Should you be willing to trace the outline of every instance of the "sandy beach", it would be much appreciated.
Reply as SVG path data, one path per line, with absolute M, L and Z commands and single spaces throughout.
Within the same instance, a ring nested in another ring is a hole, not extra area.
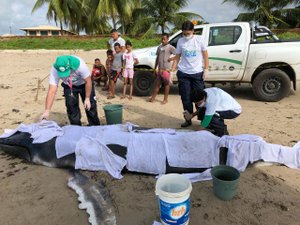
M 251 166 L 242 173 L 237 194 L 233 200 L 226 202 L 217 199 L 213 194 L 211 181 L 193 183 L 191 198 L 190 225 L 222 225 L 226 224 L 239 225 L 300 225 L 300 170 L 292 169 L 283 166 L 273 165 L 271 166 L 257 167 Z M 0 152 L 0 225 L 38 225 L 55 224 L 89 225 L 87 211 L 78 209 L 78 202 L 76 193 L 66 185 L 69 175 L 68 170 L 52 168 L 31 164 L 25 161 Z M 99 57 L 105 63 L 105 50 L 93 51 L 40 51 L 0 51 L 0 134 L 6 129 L 14 129 L 21 123 L 30 124 L 38 121 L 44 109 L 44 103 L 48 86 L 48 80 L 47 76 L 56 57 L 61 54 L 73 54 L 82 57 L 91 69 L 95 57 Z M 292 92 L 287 98 L 275 103 L 256 101 L 250 85 L 239 85 L 234 88 L 229 86 L 220 86 L 234 97 L 242 106 L 243 112 L 237 119 L 226 121 L 230 135 L 251 134 L 261 136 L 266 142 L 288 146 L 292 146 L 300 140 L 300 91 Z M 116 209 L 117 222 L 121 225 L 151 225 L 154 220 L 159 220 L 159 210 L 156 196 L 154 192 L 156 180 L 154 176 L 133 174 L 127 173 L 122 180 L 115 180 L 104 172 L 97 172 L 93 178 L 103 180 L 110 192 Z M 121 100 L 120 97 L 123 86 L 119 80 L 116 91 L 118 96 L 114 99 L 106 99 L 106 92 L 102 91 L 100 87 L 96 87 L 98 106 L 98 113 L 102 124 L 106 124 L 103 108 L 105 104 L 123 104 L 123 117 L 124 123 L 128 121 L 144 127 L 173 128 L 179 128 L 182 121 L 182 107 L 177 86 L 172 86 L 168 104 L 160 105 L 163 98 L 162 92 L 158 96 L 156 102 L 150 103 L 146 101 L 148 97 L 140 97 L 134 96 L 132 101 L 127 99 Z M 63 90 L 60 86 L 49 119 L 56 121 L 59 125 L 67 125 L 68 121 L 64 104 Z M 196 130 L 199 122 L 194 120 L 191 128 Z M 85 126 L 88 122 L 83 112 L 82 122 Z M 39 88 L 38 80 L 43 80 Z

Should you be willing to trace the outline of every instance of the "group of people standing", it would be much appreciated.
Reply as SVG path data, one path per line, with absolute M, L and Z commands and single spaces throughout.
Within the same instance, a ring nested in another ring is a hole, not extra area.
M 205 88 L 204 82 L 208 72 L 208 56 L 206 43 L 202 37 L 194 34 L 194 23 L 187 21 L 182 24 L 182 31 L 183 37 L 178 40 L 176 49 L 167 42 L 169 38 L 168 34 L 162 34 L 161 41 L 161 45 L 157 48 L 154 72 L 156 77 L 154 91 L 148 102 L 154 102 L 162 82 L 165 87 L 164 99 L 161 104 L 166 104 L 168 101 L 168 97 L 172 75 L 177 68 L 178 87 L 184 111 L 184 116 L 185 120 L 180 127 L 189 127 L 192 123 L 192 118 L 197 115 L 198 119 L 202 121 L 201 127 L 210 130 L 217 135 L 221 136 L 228 133 L 224 120 L 235 118 L 241 113 L 241 107 L 230 95 L 218 88 Z M 76 56 L 58 56 L 50 72 L 50 83 L 46 99 L 45 108 L 42 118 L 48 118 L 54 99 L 60 79 L 62 80 L 62 85 L 64 89 L 65 103 L 70 124 L 81 125 L 80 118 L 81 116 L 79 106 L 79 94 L 84 105 L 88 120 L 89 125 L 100 125 L 97 110 L 93 80 L 94 80 L 100 85 L 102 81 L 105 85 L 104 89 L 108 90 L 108 99 L 115 98 L 115 85 L 121 73 L 124 78 L 124 87 L 121 99 L 125 99 L 127 85 L 129 82 L 130 87 L 128 99 L 132 99 L 134 69 L 134 65 L 138 63 L 138 57 L 132 52 L 132 44 L 119 36 L 117 30 L 112 30 L 110 39 L 107 44 L 108 49 L 107 53 L 106 70 L 108 77 L 104 78 L 106 76 L 98 77 L 94 75 L 97 73 L 104 73 L 103 66 L 99 59 L 95 59 L 95 64 L 91 75 L 85 62 L 80 58 Z M 196 107 L 196 113 L 193 108 L 194 103 Z

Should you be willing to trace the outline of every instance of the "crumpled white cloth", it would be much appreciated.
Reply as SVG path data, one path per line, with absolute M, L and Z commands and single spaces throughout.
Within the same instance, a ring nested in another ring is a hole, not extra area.
M 196 182 L 203 181 L 211 180 L 212 178 L 211 173 L 211 169 L 208 169 L 206 170 L 201 173 L 183 173 L 184 176 L 189 179 L 192 183 Z
M 55 137 L 64 135 L 63 129 L 55 122 L 54 121 L 42 120 L 40 122 L 28 125 L 23 124 L 23 123 L 19 125 L 16 129 L 10 130 L 12 129 L 6 129 L 2 135 L 1 134 L 0 138 L 6 138 L 11 136 L 17 132 L 26 132 L 31 134 L 31 138 L 33 138 L 33 142 L 31 143 L 43 143 L 48 141 Z
M 102 171 L 106 171 L 115 178 L 120 179 L 122 178 L 121 172 L 127 162 L 124 158 L 114 154 L 105 144 L 98 139 L 92 138 L 88 136 L 85 136 L 80 139 L 76 145 L 75 154 L 76 154 L 75 169 L 79 169 L 96 171 L 100 170 Z
M 299 141 L 294 147 L 282 146 L 282 145 L 266 143 L 264 147 L 261 151 L 262 156 L 260 157 L 266 162 L 276 162 L 287 166 L 290 168 L 299 169 L 300 167 L 300 148 Z
M 194 173 L 182 173 L 182 175 L 183 175 L 193 183 L 201 181 L 205 181 L 213 179 L 212 178 L 211 174 L 211 170 L 210 168 L 206 170 L 201 173 L 200 172 Z M 164 175 L 165 174 L 161 174 L 155 177 L 157 179 Z
M 209 168 L 212 166 L 219 164 L 219 149 L 217 148 L 217 144 L 220 138 L 207 131 L 198 131 L 196 132 L 177 132 L 176 135 L 167 135 L 167 134 L 163 136 L 165 142 L 167 157 L 170 166 L 176 167 L 191 168 Z
M 255 135 L 243 134 L 244 135 L 228 136 L 222 136 L 218 144 L 217 148 L 224 147 L 228 147 L 227 161 L 227 165 L 234 167 L 240 171 L 244 171 L 250 162 L 251 163 L 261 160 L 266 161 L 264 162 L 279 163 L 285 165 L 291 168 L 300 168 L 300 141 L 292 147 L 284 146 L 276 144 L 271 144 L 266 142 L 260 137 Z
M 261 151 L 264 146 L 267 143 L 260 137 L 255 135 L 241 134 L 243 135 L 229 136 L 225 136 L 221 137 L 218 143 L 217 148 L 224 147 L 228 148 L 227 159 L 227 165 L 234 167 L 240 171 L 244 171 L 249 163 L 250 162 L 251 163 L 256 161 L 261 160 Z

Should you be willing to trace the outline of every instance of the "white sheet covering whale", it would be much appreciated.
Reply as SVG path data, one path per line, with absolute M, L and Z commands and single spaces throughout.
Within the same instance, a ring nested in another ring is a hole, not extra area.
M 113 176 L 118 179 L 122 178 L 121 171 L 124 166 L 130 171 L 154 174 L 164 174 L 166 171 L 166 159 L 171 166 L 187 168 L 209 168 L 219 164 L 219 151 L 220 147 L 228 147 L 227 164 L 236 168 L 240 171 L 244 171 L 249 163 L 261 160 L 268 162 L 278 163 L 283 164 L 291 168 L 300 168 L 300 142 L 291 147 L 268 143 L 264 141 L 260 136 L 245 134 L 233 136 L 224 136 L 220 138 L 206 131 L 178 131 L 171 129 L 150 129 L 141 131 L 132 128 L 137 126 L 128 122 L 127 124 L 84 127 L 71 125 L 62 127 L 57 134 L 56 130 L 51 136 L 53 125 L 49 128 L 49 132 L 45 132 L 45 126 L 42 126 L 42 131 L 41 135 L 37 135 L 38 129 L 34 130 L 36 136 L 41 140 L 43 139 L 42 135 L 45 134 L 49 137 L 58 134 L 55 144 L 57 159 L 75 152 L 76 156 L 75 169 L 94 170 L 104 170 L 109 172 Z M 126 160 L 112 153 L 109 148 L 104 147 L 108 144 L 117 144 L 127 148 Z M 30 129 L 25 129 L 27 125 L 21 125 L 22 129 L 30 133 Z M 4 133 L 1 137 L 8 137 Z M 35 127 L 39 127 L 37 123 Z

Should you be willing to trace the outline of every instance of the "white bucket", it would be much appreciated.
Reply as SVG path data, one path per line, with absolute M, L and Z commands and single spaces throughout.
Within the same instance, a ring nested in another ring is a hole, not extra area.
M 157 180 L 156 184 L 156 188 L 155 192 L 159 199 L 160 217 L 162 224 L 167 225 L 188 225 L 189 221 L 190 201 L 189 197 L 192 189 L 191 181 L 184 176 L 179 174 L 168 174 L 162 176 Z

